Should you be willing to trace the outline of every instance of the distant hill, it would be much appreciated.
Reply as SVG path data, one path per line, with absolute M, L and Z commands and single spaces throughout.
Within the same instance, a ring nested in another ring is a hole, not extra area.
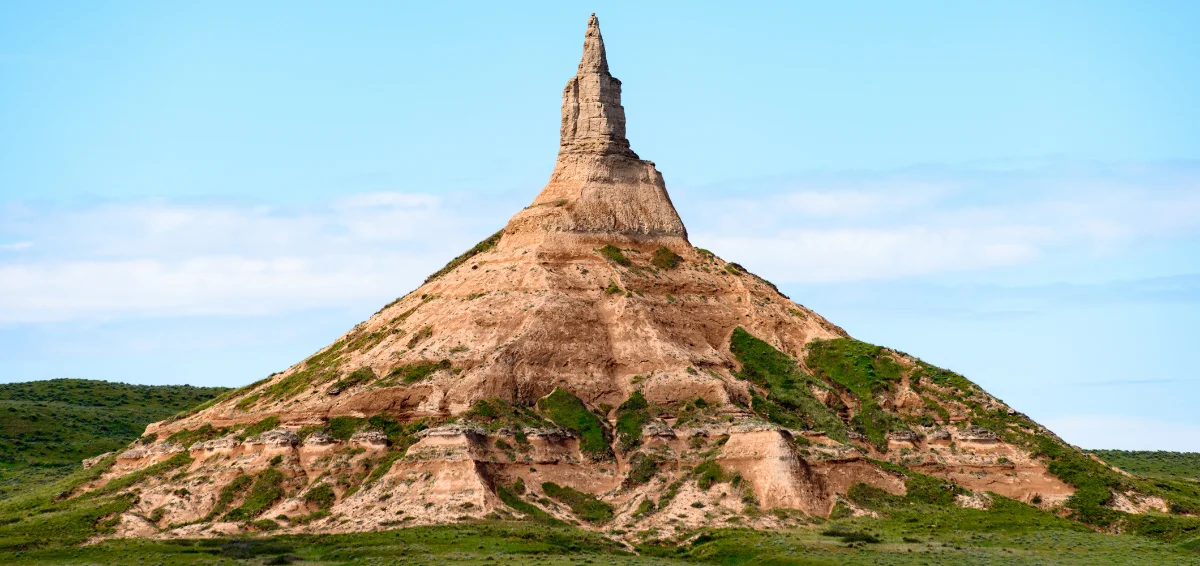
M 6 498 L 19 482 L 27 485 L 31 480 L 55 478 L 75 469 L 81 460 L 122 447 L 141 435 L 147 424 L 160 420 L 209 400 L 227 390 L 219 387 L 167 386 L 148 386 L 79 379 L 57 379 L 45 381 L 0 384 L 0 499 Z
M 1200 453 L 1160 451 L 1093 450 L 1089 451 L 1105 461 L 1127 472 L 1144 477 L 1158 479 L 1200 481 Z

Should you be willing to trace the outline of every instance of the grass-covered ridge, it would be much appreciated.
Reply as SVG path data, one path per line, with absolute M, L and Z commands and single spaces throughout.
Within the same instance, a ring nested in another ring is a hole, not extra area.
M 1088 452 L 1096 455 L 1106 462 L 1132 474 L 1152 479 L 1196 481 L 1200 481 L 1200 453 L 1190 452 L 1103 450 L 1092 450 Z
M 428 283 L 452 271 L 469 260 L 477 255 L 487 252 L 496 246 L 502 237 L 504 232 L 500 230 L 486 238 L 468 250 L 453 259 L 442 268 L 427 277 L 424 283 Z
M 896 358 L 882 348 L 849 338 L 840 338 L 829 340 L 818 340 L 808 344 L 804 363 L 819 377 L 846 389 L 859 401 L 859 407 L 850 424 L 859 432 L 867 436 L 870 441 L 881 450 L 887 450 L 886 433 L 904 427 L 903 423 L 892 414 L 882 409 L 875 400 L 876 396 L 886 391 L 894 389 L 900 382 L 903 369 Z
M 122 448 L 141 436 L 146 426 L 210 400 L 225 392 L 228 388 L 180 386 L 148 386 L 79 379 L 57 379 L 45 381 L 0 384 L 0 500 L 9 497 L 32 481 L 46 482 L 65 477 L 77 468 L 83 459 Z
M 812 387 L 827 389 L 826 385 L 803 370 L 793 359 L 738 326 L 732 333 L 730 350 L 742 367 L 736 375 L 766 390 L 766 397 L 755 395 L 752 409 L 761 416 L 772 422 L 794 428 L 810 428 L 827 432 L 833 438 L 844 441 L 848 439 L 845 425 L 835 411 L 817 399 L 811 391 Z

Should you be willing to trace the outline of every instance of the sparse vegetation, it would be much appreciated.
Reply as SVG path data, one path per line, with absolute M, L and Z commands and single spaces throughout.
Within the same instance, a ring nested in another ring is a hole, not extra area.
M 450 370 L 453 364 L 447 358 L 437 362 L 420 362 L 398 366 L 392 369 L 384 380 L 379 381 L 379 386 L 388 386 L 396 384 L 397 382 L 405 384 L 413 384 L 429 378 L 436 372 L 440 370 Z
M 631 450 L 640 444 L 643 428 L 650 418 L 648 410 L 649 405 L 641 392 L 635 391 L 629 398 L 618 407 L 616 428 L 620 450 L 625 451 Z
M 376 373 L 369 367 L 365 366 L 356 370 L 347 376 L 334 383 L 332 390 L 341 391 L 348 389 L 356 385 L 364 383 L 369 383 L 377 378 Z
M 330 346 L 308 358 L 301 369 L 271 384 L 264 392 L 263 396 L 278 399 L 289 397 L 296 394 L 315 383 L 325 382 L 336 377 L 342 354 L 344 342 L 340 340 Z
M 424 283 L 428 283 L 452 271 L 475 256 L 486 252 L 495 247 L 503 236 L 503 230 L 500 230 L 480 242 L 465 252 L 456 257 L 449 262 L 442 268 L 427 277 Z
M 411 336 L 407 346 L 410 350 L 413 348 L 419 343 L 429 338 L 433 335 L 433 331 L 432 327 L 427 325 L 423 327 Z
M 606 458 L 612 455 L 600 418 L 588 410 L 580 399 L 564 389 L 556 388 L 551 394 L 538 402 L 538 409 L 547 418 L 556 424 L 573 432 L 578 436 L 581 450 L 595 458 Z
M 542 483 L 542 488 L 546 495 L 567 505 L 575 515 L 587 522 L 595 524 L 601 524 L 611 520 L 614 514 L 612 506 L 586 493 L 550 482 Z
M 623 253 L 620 249 L 610 244 L 599 249 L 598 252 L 608 260 L 623 266 L 629 266 L 633 263 Z
M 280 422 L 278 417 L 274 416 L 269 416 L 244 429 L 238 434 L 238 438 L 244 440 L 250 437 L 278 428 Z
M 642 452 L 637 452 L 630 459 L 630 468 L 626 477 L 623 482 L 622 486 L 626 488 L 630 488 L 648 483 L 656 474 L 661 461 L 659 458 Z
M 501 429 L 507 429 L 515 431 L 517 435 L 516 442 L 523 445 L 529 442 L 524 436 L 523 429 L 527 427 L 535 428 L 550 426 L 549 422 L 537 413 L 527 408 L 513 405 L 501 399 L 493 398 L 478 401 L 469 409 L 459 417 L 461 422 L 474 424 L 490 432 L 495 432 Z
M 315 507 L 319 510 L 326 510 L 333 506 L 336 501 L 336 496 L 331 486 L 326 483 L 320 483 L 306 490 L 303 498 L 306 503 Z
M 667 247 L 659 247 L 654 253 L 651 260 L 651 264 L 661 269 L 673 269 L 678 266 L 682 258 Z

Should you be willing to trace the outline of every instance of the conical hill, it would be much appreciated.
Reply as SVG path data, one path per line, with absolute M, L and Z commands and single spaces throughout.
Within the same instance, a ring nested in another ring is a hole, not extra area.
M 987 508 L 997 496 L 1065 510 L 1093 523 L 1110 516 L 1118 494 L 1133 508 L 1167 505 L 1165 501 L 1080 452 L 962 377 L 899 352 L 855 341 L 840 328 L 780 293 L 772 284 L 692 244 L 654 163 L 640 159 L 626 138 L 620 81 L 611 76 L 598 21 L 593 15 L 586 30 L 582 60 L 563 92 L 560 150 L 551 179 L 529 206 L 515 214 L 502 229 L 308 359 L 186 414 L 149 426 L 146 437 L 120 453 L 93 461 L 104 472 L 73 494 L 138 490 L 138 501 L 117 519 L 117 536 L 212 536 L 271 528 L 291 532 L 344 532 L 492 517 L 569 522 L 631 533 L 653 528 L 664 534 L 732 522 L 764 528 L 862 510 L 864 493 Z M 1080 487 L 1096 488 L 1083 477 L 1106 478 L 1089 499 L 1072 497 Z

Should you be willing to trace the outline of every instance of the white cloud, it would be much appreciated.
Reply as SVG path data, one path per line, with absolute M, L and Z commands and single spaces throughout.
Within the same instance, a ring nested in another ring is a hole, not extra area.
M 745 189 L 718 188 L 715 199 L 694 195 L 697 203 L 681 202 L 694 241 L 779 283 L 819 283 L 890 279 L 1005 267 L 1066 254 L 1076 257 L 1120 253 L 1126 248 L 1157 240 L 1194 236 L 1200 232 L 1200 171 L 1167 165 L 1141 167 L 1137 175 L 1126 174 L 1113 179 L 1105 170 L 1087 173 L 1072 169 L 1069 177 L 1054 168 L 1001 175 L 988 172 L 932 172 L 926 180 L 885 176 L 853 180 L 821 179 L 756 186 L 752 198 Z M 811 187 L 825 181 L 831 188 Z
M 425 275 L 500 226 L 533 194 L 453 198 L 420 193 L 374 192 L 304 206 L 278 207 L 239 203 L 183 203 L 158 200 L 99 204 L 70 210 L 16 202 L 0 203 L 0 241 L 10 241 L 0 251 L 21 251 L 0 256 L 0 323 L 180 315 L 268 314 L 389 299 L 414 287 Z M 1123 246 L 1164 238 L 1191 237 L 1200 231 L 1200 172 L 1187 167 L 1147 166 L 1113 175 L 1105 171 L 1064 173 L 1052 168 L 1014 173 L 939 171 L 878 176 L 848 175 L 758 184 L 750 197 L 746 188 L 713 187 L 703 191 L 678 191 L 675 198 L 694 241 L 779 283 L 818 283 L 872 281 L 996 269 L 1053 260 L 1054 256 L 1119 253 Z
M 1076 415 L 1043 420 L 1043 424 L 1052 430 L 1068 442 L 1089 449 L 1158 450 L 1200 452 L 1200 425 L 1114 415 Z
M 225 204 L 188 205 L 157 201 L 102 205 L 82 210 L 47 211 L 22 219 L 23 232 L 38 243 L 38 253 L 13 261 L 0 260 L 0 324 L 157 316 L 266 315 L 316 308 L 387 301 L 416 287 L 426 275 L 501 225 L 505 218 L 480 212 L 488 207 L 447 206 L 442 198 L 423 194 L 373 193 L 340 199 L 322 207 L 291 209 Z

